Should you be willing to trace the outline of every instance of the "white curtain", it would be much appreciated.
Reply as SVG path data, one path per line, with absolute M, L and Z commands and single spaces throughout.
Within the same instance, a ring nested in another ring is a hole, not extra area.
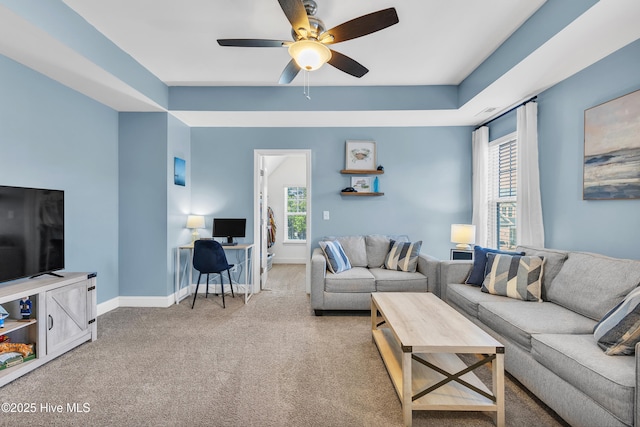
M 517 181 L 516 234 L 518 244 L 544 248 L 544 232 L 539 177 L 537 117 L 537 103 L 531 101 L 517 109 Z
M 472 183 L 473 205 L 472 223 L 476 228 L 476 244 L 483 247 L 488 247 L 488 194 L 488 170 L 489 130 L 487 126 L 482 126 L 472 133 Z

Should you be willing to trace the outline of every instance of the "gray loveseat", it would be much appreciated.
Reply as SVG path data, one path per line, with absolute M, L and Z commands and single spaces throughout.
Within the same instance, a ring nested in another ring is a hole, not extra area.
M 638 390 L 640 358 L 637 354 L 640 346 L 636 346 L 636 356 L 607 356 L 598 346 L 593 334 L 594 325 L 640 283 L 640 261 L 625 260 L 606 257 L 597 254 L 519 247 L 527 255 L 536 255 L 545 257 L 542 291 L 543 302 L 528 302 L 481 292 L 479 287 L 463 284 L 472 265 L 471 261 L 441 261 L 441 298 L 505 344 L 505 369 L 569 423 L 576 426 L 640 426 Z
M 371 292 L 433 292 L 439 295 L 437 288 L 439 269 L 439 260 L 434 257 L 423 254 L 419 254 L 416 273 L 382 269 L 389 247 L 391 238 L 397 241 L 408 241 L 407 236 L 357 235 L 328 238 L 339 241 L 352 266 L 349 270 L 336 274 L 328 270 L 325 256 L 320 248 L 314 248 L 311 259 L 310 301 L 316 315 L 322 315 L 324 310 L 371 310 Z

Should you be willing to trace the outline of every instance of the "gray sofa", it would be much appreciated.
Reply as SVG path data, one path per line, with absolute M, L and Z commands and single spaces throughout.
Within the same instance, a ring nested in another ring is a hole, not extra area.
M 434 257 L 423 254 L 419 255 L 416 273 L 382 269 L 389 247 L 391 238 L 397 241 L 408 241 L 407 236 L 359 235 L 327 238 L 327 240 L 339 240 L 352 266 L 349 270 L 336 274 L 328 270 L 325 256 L 320 248 L 314 248 L 311 259 L 310 302 L 316 315 L 322 315 L 325 310 L 371 310 L 371 292 L 433 292 L 439 295 L 438 288 L 439 260 Z
M 479 287 L 463 284 L 472 266 L 472 261 L 443 261 L 440 266 L 442 298 L 505 345 L 505 369 L 569 423 L 576 426 L 640 426 L 639 408 L 640 397 L 636 392 L 639 382 L 640 346 L 636 346 L 636 356 L 607 356 L 598 346 L 593 334 L 593 328 L 602 317 L 640 283 L 640 261 L 616 259 L 590 253 L 519 247 L 527 255 L 539 255 L 545 258 L 542 288 L 543 302 L 528 302 L 481 292 Z

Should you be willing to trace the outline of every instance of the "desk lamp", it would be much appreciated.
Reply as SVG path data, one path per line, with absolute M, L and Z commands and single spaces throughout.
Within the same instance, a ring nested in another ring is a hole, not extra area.
M 472 248 L 471 245 L 475 243 L 475 236 L 476 230 L 475 225 L 463 224 L 451 224 L 451 242 L 457 244 L 456 247 L 458 249 L 463 249 L 468 250 Z
M 196 215 L 188 215 L 186 227 L 192 229 L 192 244 L 195 240 L 199 240 L 199 236 L 198 229 L 205 227 L 205 223 L 204 216 Z

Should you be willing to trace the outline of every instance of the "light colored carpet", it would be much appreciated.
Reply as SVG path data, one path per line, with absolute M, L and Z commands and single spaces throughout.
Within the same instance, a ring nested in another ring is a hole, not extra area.
M 402 426 L 401 406 L 371 336 L 369 316 L 348 314 L 314 317 L 304 290 L 304 266 L 277 266 L 270 271 L 269 290 L 255 295 L 246 306 L 240 296 L 226 298 L 227 308 L 222 309 L 220 297 L 198 298 L 192 311 L 190 299 L 166 309 L 142 308 L 119 308 L 98 318 L 98 340 L 83 345 L 0 389 L 0 403 L 36 403 L 36 413 L 0 415 L 0 425 L 59 426 L 386 426 Z M 509 426 L 557 426 L 563 424 L 513 381 L 506 379 L 506 419 Z M 493 426 L 491 415 L 480 413 L 418 411 L 413 414 L 413 426 Z M 66 405 L 87 403 L 89 411 L 84 413 L 66 413 Z M 63 405 L 63 414 L 46 412 L 41 405 Z

